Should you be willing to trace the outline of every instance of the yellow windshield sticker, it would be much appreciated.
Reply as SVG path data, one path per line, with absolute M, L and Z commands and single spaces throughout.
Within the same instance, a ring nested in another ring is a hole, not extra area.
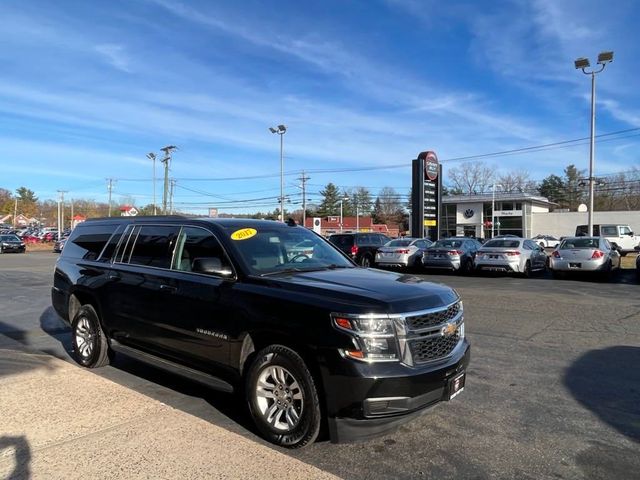
M 257 233 L 256 229 L 250 228 L 246 228 L 235 231 L 231 235 L 231 239 L 234 240 L 245 240 L 250 238 L 256 235 Z

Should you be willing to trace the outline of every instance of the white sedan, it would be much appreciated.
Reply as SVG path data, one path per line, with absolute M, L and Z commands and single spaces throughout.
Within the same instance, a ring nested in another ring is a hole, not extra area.
M 530 239 L 539 245 L 544 248 L 556 248 L 560 243 L 560 239 L 550 235 L 540 234 Z

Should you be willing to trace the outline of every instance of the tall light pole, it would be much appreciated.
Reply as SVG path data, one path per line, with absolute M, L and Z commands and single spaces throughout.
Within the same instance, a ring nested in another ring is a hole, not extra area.
M 149 159 L 151 159 L 153 163 L 153 173 L 152 177 L 153 185 L 153 215 L 157 215 L 156 202 L 156 157 L 155 153 L 151 152 L 146 155 Z
M 590 61 L 586 58 L 577 58 L 574 63 L 576 69 L 581 69 L 584 74 L 591 75 L 591 116 L 590 149 L 589 176 L 589 196 L 588 219 L 588 236 L 593 236 L 593 221 L 594 199 L 594 186 L 595 180 L 594 176 L 595 150 L 595 75 L 603 71 L 607 64 L 613 60 L 613 51 L 605 51 L 598 55 L 597 63 L 601 67 L 597 70 L 593 69 L 590 71 L 585 70 L 590 67 Z
M 283 137 L 286 132 L 287 128 L 286 126 L 281 124 L 276 127 L 269 127 L 269 130 L 271 133 L 280 135 L 280 221 L 284 222 L 284 170 L 283 141 Z
M 492 212 L 491 233 L 491 238 L 494 238 L 495 216 L 495 190 L 496 186 L 501 188 L 501 185 L 493 183 L 492 188 Z
M 340 204 L 340 233 L 342 233 L 343 229 L 343 202 L 349 199 L 349 198 L 345 196 L 339 200 Z
M 168 175 L 171 159 L 171 152 L 178 147 L 171 145 L 159 149 L 165 153 L 165 155 L 161 162 L 164 163 L 164 177 L 163 200 L 163 214 L 167 216 L 167 205 L 168 197 L 169 179 Z

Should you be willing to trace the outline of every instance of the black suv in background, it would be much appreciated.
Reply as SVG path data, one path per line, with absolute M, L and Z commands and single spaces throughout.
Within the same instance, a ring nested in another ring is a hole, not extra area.
M 177 374 L 181 374 L 223 392 L 241 392 L 259 432 L 271 442 L 289 448 L 301 447 L 315 440 L 324 421 L 333 442 L 364 438 L 388 431 L 440 401 L 450 400 L 463 390 L 469 355 L 461 300 L 455 290 L 411 276 L 359 267 L 324 239 L 306 228 L 277 222 L 239 219 L 195 219 L 180 217 L 139 217 L 88 220 L 74 229 L 56 263 L 51 299 L 56 311 L 71 326 L 74 355 L 79 364 L 91 368 L 108 364 L 115 351 Z
M 340 234 L 334 234 L 329 236 L 328 240 L 344 253 L 346 254 L 359 265 L 366 267 L 370 267 L 374 262 L 377 249 L 392 240 L 384 234 L 378 233 L 342 233 Z

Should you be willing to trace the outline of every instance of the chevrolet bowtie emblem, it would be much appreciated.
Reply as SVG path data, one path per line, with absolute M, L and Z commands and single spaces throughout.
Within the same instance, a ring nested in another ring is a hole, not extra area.
M 441 328 L 440 332 L 442 336 L 451 336 L 455 334 L 457 330 L 457 325 L 454 323 L 447 323 Z

